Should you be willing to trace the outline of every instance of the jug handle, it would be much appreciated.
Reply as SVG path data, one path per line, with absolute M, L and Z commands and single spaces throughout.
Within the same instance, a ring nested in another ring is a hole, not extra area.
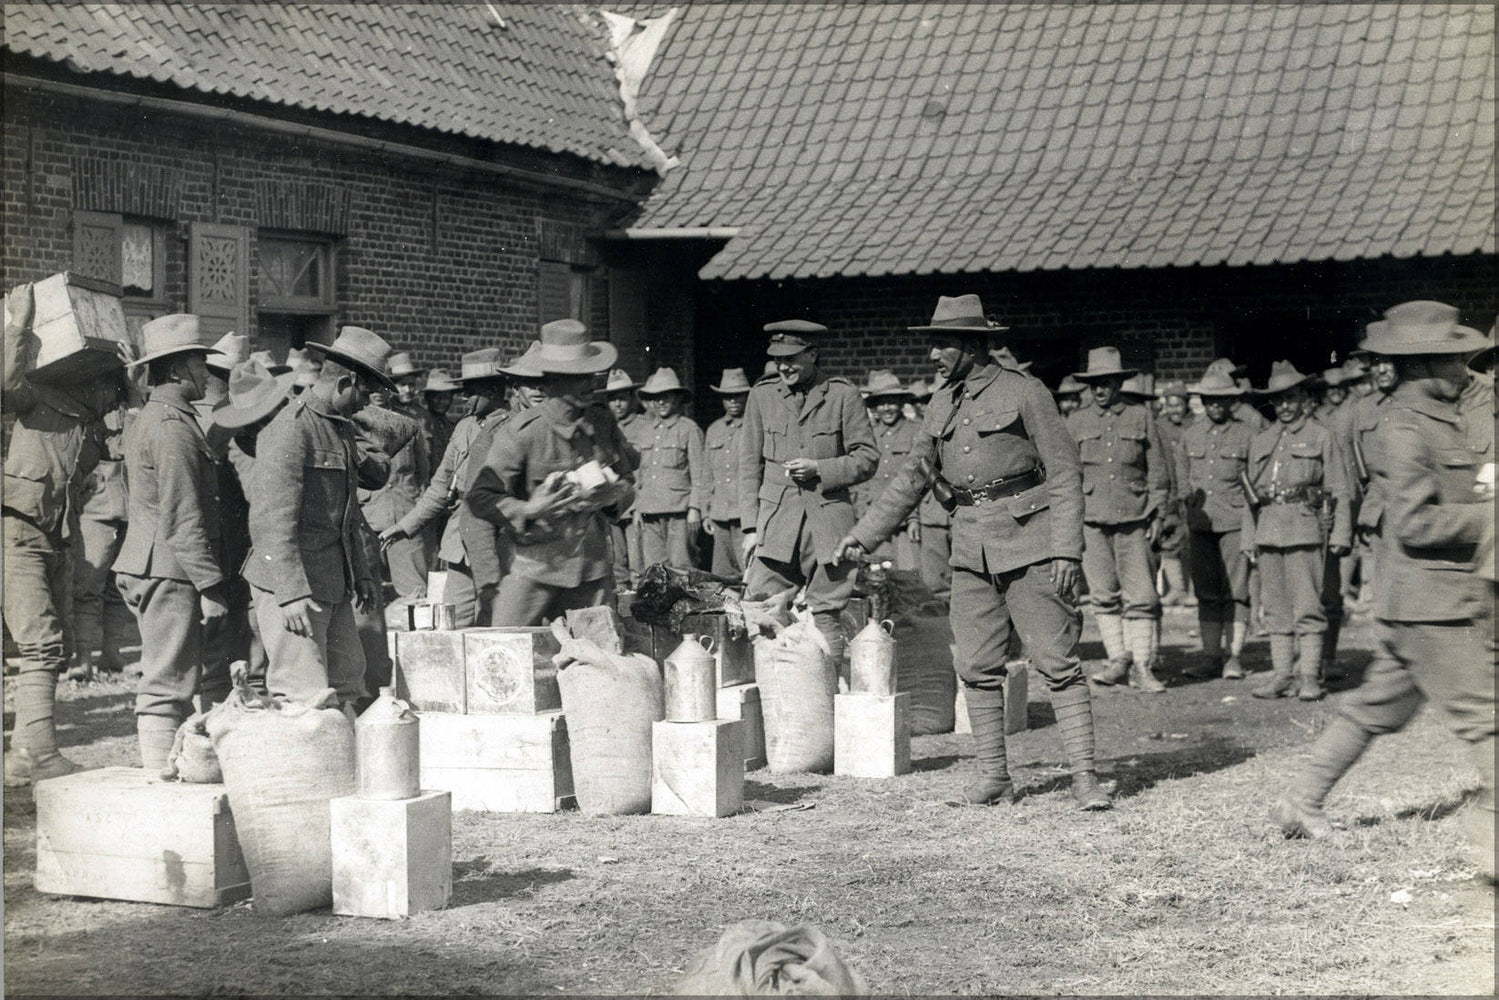
M 695 637 L 697 641 L 708 653 L 712 654 L 714 650 L 715 641 L 712 635 L 702 634 Z
M 880 620 L 879 625 L 886 634 L 893 636 L 894 624 L 890 619 Z

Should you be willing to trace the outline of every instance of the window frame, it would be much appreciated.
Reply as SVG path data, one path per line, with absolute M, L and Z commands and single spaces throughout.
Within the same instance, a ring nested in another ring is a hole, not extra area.
M 279 230 L 259 230 L 256 234 L 256 259 L 259 279 L 254 306 L 256 314 L 265 313 L 305 316 L 331 316 L 337 312 L 337 276 L 339 241 L 330 238 L 302 232 Z M 323 267 L 323 292 L 319 297 L 301 296 L 270 296 L 266 291 L 265 246 L 276 243 L 309 245 L 318 249 Z

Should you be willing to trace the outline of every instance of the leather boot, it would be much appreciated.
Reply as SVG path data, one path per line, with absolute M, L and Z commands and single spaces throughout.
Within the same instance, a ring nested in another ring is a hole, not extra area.
M 1161 560 L 1161 575 L 1166 585 L 1166 595 L 1161 599 L 1164 605 L 1174 607 L 1185 606 L 1187 595 L 1185 575 L 1181 560 L 1175 557 L 1163 556 Z
M 173 717 L 154 715 L 138 715 L 136 719 L 138 739 L 143 769 L 149 774 L 156 775 L 166 769 L 180 721 Z
M 1296 638 L 1298 643 L 1296 665 L 1299 683 L 1298 699 L 1302 701 L 1316 701 L 1322 699 L 1326 693 L 1321 683 L 1320 674 L 1322 667 L 1323 636 L 1319 634 L 1303 634 Z
M 1224 660 L 1222 673 L 1222 677 L 1226 679 L 1243 679 L 1245 674 L 1240 657 L 1248 635 L 1248 623 L 1235 620 L 1232 624 L 1232 630 L 1228 657 Z
M 1075 684 L 1070 687 L 1051 692 L 1050 699 L 1072 776 L 1072 793 L 1080 809 L 1091 811 L 1110 808 L 1111 803 L 1108 796 L 1098 784 L 1095 771 L 1095 736 L 1090 693 L 1086 684 Z
M 4 755 L 3 777 L 4 787 L 24 787 L 45 780 L 70 774 L 83 769 L 80 765 L 55 750 L 45 757 L 37 757 L 27 748 L 13 748 Z
M 814 623 L 828 644 L 830 661 L 834 666 L 840 678 L 847 681 L 849 677 L 849 667 L 847 661 L 847 642 L 842 629 L 840 612 L 832 611 L 814 613 Z
M 1354 723 L 1341 716 L 1334 716 L 1312 747 L 1310 760 L 1303 770 L 1272 807 L 1271 816 L 1287 838 L 1321 839 L 1331 834 L 1333 828 L 1323 812 L 1324 799 L 1338 781 L 1359 759 L 1373 737 Z
M 1251 693 L 1255 698 L 1272 699 L 1289 695 L 1294 687 L 1296 636 L 1276 633 L 1269 637 L 1272 666 L 1272 673 L 1252 689 Z
M 1159 647 L 1159 622 L 1153 619 L 1124 619 L 1125 638 L 1133 660 L 1129 673 L 1129 684 L 1142 693 L 1163 693 L 1166 686 L 1153 674 Z
M 1223 623 L 1219 621 L 1212 621 L 1199 618 L 1199 630 L 1201 638 L 1204 658 L 1202 662 L 1188 667 L 1182 672 L 1188 676 L 1197 679 L 1215 679 L 1220 676 L 1221 667 Z
M 1090 677 L 1099 684 L 1112 685 L 1124 682 L 1129 673 L 1131 662 L 1130 651 L 1125 638 L 1124 621 L 1120 615 L 1112 613 L 1097 613 L 1095 616 L 1108 660 L 1107 666 Z
M 1005 738 L 1004 693 L 1002 689 L 989 690 L 966 687 L 965 697 L 975 750 L 977 773 L 975 780 L 964 788 L 963 803 L 969 805 L 1011 804 L 1015 798 L 1014 787 L 1008 771 Z

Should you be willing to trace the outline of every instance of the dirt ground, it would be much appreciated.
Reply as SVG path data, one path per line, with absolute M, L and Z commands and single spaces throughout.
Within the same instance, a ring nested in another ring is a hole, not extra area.
M 1027 792 L 1013 808 L 967 809 L 948 806 L 970 770 L 968 737 L 938 736 L 914 740 L 915 773 L 888 781 L 752 773 L 745 797 L 806 807 L 712 821 L 668 818 L 457 814 L 454 819 L 455 890 L 450 908 L 397 923 L 312 914 L 283 919 L 258 918 L 246 903 L 219 912 L 44 896 L 32 889 L 35 814 L 28 789 L 4 795 L 4 986 L 9 994 L 591 994 L 667 992 L 693 955 L 733 922 L 752 917 L 820 925 L 877 993 L 1180 994 L 1493 994 L 1495 891 L 1477 879 L 1460 834 L 1477 782 L 1467 752 L 1428 711 L 1404 733 L 1379 741 L 1328 802 L 1344 829 L 1323 843 L 1285 842 L 1265 819 L 1268 804 L 1330 712 L 1328 703 L 1256 702 L 1243 682 L 1173 680 L 1162 697 L 1107 690 L 1096 693 L 1101 769 L 1119 784 L 1113 812 L 1081 815 L 1071 808 L 1053 716 L 1033 674 L 1029 731 L 1011 739 L 1011 766 Z M 133 763 L 133 724 L 126 684 L 64 685 L 60 732 L 71 756 L 88 765 Z M 1167 673 L 1190 663 L 1191 611 L 1167 612 Z M 1356 622 L 1340 664 L 1354 680 L 1368 659 L 1369 629 Z M 1265 669 L 1263 639 L 1251 644 L 1250 669 Z M 1091 632 L 1083 654 L 1102 655 Z

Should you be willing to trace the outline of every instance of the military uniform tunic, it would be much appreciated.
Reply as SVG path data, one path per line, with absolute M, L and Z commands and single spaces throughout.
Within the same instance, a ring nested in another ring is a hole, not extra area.
M 370 527 L 377 534 L 396 523 L 415 506 L 432 476 L 432 458 L 428 447 L 429 437 L 422 419 L 431 413 L 418 404 L 405 405 L 393 400 L 386 412 L 416 422 L 418 431 L 406 445 L 390 456 L 390 471 L 385 485 L 375 491 L 363 491 L 360 498 L 361 508 Z M 430 557 L 427 532 L 415 532 L 411 536 L 394 540 L 384 548 L 383 557 L 396 593 L 402 598 L 415 599 L 425 596 Z
M 706 516 L 716 526 L 713 547 L 712 573 L 726 579 L 737 579 L 743 575 L 740 516 L 741 508 L 738 487 L 739 438 L 743 425 L 742 417 L 735 418 L 725 415 L 713 422 L 706 430 L 704 444 L 707 465 L 710 472 Z
M 611 524 L 612 555 L 616 587 L 628 588 L 645 566 L 641 545 L 641 537 L 635 509 L 623 509 Z M 648 433 L 650 421 L 642 412 L 635 411 L 616 421 L 621 434 L 629 447 L 633 460 L 638 464 L 642 449 L 644 436 Z
M 628 447 L 613 417 L 601 407 L 591 406 L 575 417 L 564 416 L 552 400 L 517 415 L 498 429 L 464 501 L 478 517 L 510 527 L 515 545 L 510 570 L 498 587 L 492 624 L 499 626 L 529 626 L 568 610 L 604 603 L 613 590 L 606 510 L 572 509 L 533 522 L 525 513 L 526 502 L 550 474 L 575 470 L 592 460 L 611 468 L 622 478 L 610 507 L 613 512 L 628 506 L 634 498 L 631 476 L 635 469 Z
M 695 509 L 701 514 L 707 505 L 710 477 L 704 453 L 704 433 L 691 419 L 679 413 L 665 419 L 650 417 L 636 442 L 640 455 L 637 477 L 635 507 L 639 514 L 642 556 L 645 566 L 663 562 L 675 568 L 686 569 L 692 565 L 686 518 L 689 509 Z
M 1373 611 L 1380 625 L 1380 648 L 1359 687 L 1341 698 L 1337 711 L 1369 734 L 1392 733 L 1405 725 L 1428 696 L 1439 704 L 1450 729 L 1475 747 L 1484 778 L 1483 805 L 1492 824 L 1495 717 L 1494 587 L 1478 570 L 1484 558 L 1493 558 L 1494 502 L 1475 490 L 1475 479 L 1483 457 L 1476 452 L 1464 417 L 1455 402 L 1435 397 L 1423 383 L 1402 383 L 1394 392 L 1374 437 L 1381 457 L 1374 469 L 1374 484 L 1384 502 L 1377 560 L 1380 574 Z
M 1239 478 L 1246 468 L 1250 442 L 1256 430 L 1235 411 L 1221 425 L 1205 417 L 1195 421 L 1183 431 L 1176 478 L 1183 493 L 1182 500 L 1187 523 L 1189 563 L 1201 621 L 1216 622 L 1249 621 L 1248 565 L 1242 551 L 1241 533 L 1245 499 Z
M 1150 521 L 1166 511 L 1170 489 L 1167 452 L 1156 429 L 1154 417 L 1146 405 L 1120 400 L 1109 406 L 1080 409 L 1067 416 L 1067 427 L 1078 444 L 1082 470 L 1085 535 L 1083 567 L 1095 612 L 1139 619 L 1156 619 L 1161 611 L 1154 578 L 1154 565 L 1147 534 Z
M 1083 501 L 1077 448 L 1045 385 L 1027 374 L 996 363 L 972 370 L 965 381 L 946 386 L 934 393 L 906 464 L 850 533 L 868 551 L 907 520 L 935 475 L 963 489 L 977 489 L 1003 479 L 1044 480 L 1009 495 L 956 507 L 952 513 L 952 577 L 951 610 L 959 676 L 970 686 L 989 691 L 1002 690 L 1013 630 L 1018 632 L 1029 657 L 1055 693 L 1085 683 L 1075 652 L 1082 621 L 1070 599 L 1057 594 L 1049 576 L 1052 559 L 1081 560 L 1083 547 Z
M 249 483 L 251 549 L 243 574 L 255 591 L 255 613 L 268 658 L 267 685 L 270 694 L 308 702 L 330 686 L 344 703 L 352 704 L 364 697 L 365 658 L 354 615 L 353 602 L 359 585 L 375 583 L 375 570 L 368 562 L 357 495 L 361 463 L 353 422 L 335 412 L 314 386 L 282 409 L 257 437 L 255 465 Z M 283 607 L 305 597 L 313 601 L 310 636 L 295 635 L 286 629 Z
M 157 385 L 123 439 L 129 511 L 125 538 L 113 567 L 122 596 L 137 617 L 143 642 L 135 714 L 165 716 L 180 720 L 192 713 L 192 699 L 205 679 L 212 695 L 227 694 L 228 676 L 203 679 L 204 629 L 200 619 L 200 595 L 226 581 L 220 537 L 221 525 L 215 457 L 180 384 Z M 228 665 L 214 664 L 221 673 Z
M 852 592 L 853 578 L 850 564 L 831 565 L 837 544 L 856 521 L 849 490 L 873 475 L 879 459 L 862 397 L 850 382 L 815 371 L 806 387 L 797 391 L 775 376 L 762 378 L 749 393 L 740 441 L 739 482 L 741 530 L 757 532 L 757 549 L 746 571 L 746 597 L 760 600 L 806 584 L 809 607 L 815 614 L 841 612 Z M 816 461 L 819 476 L 807 486 L 792 481 L 784 464 L 799 457 Z
M 1313 418 L 1303 416 L 1291 423 L 1272 423 L 1253 437 L 1246 473 L 1261 505 L 1244 509 L 1241 544 L 1246 552 L 1257 555 L 1262 581 L 1262 600 L 1268 632 L 1279 635 L 1324 634 L 1328 623 L 1322 597 L 1328 546 L 1346 546 L 1351 542 L 1350 492 L 1342 450 L 1334 433 Z M 1332 511 L 1330 537 L 1325 512 L 1330 506 Z

